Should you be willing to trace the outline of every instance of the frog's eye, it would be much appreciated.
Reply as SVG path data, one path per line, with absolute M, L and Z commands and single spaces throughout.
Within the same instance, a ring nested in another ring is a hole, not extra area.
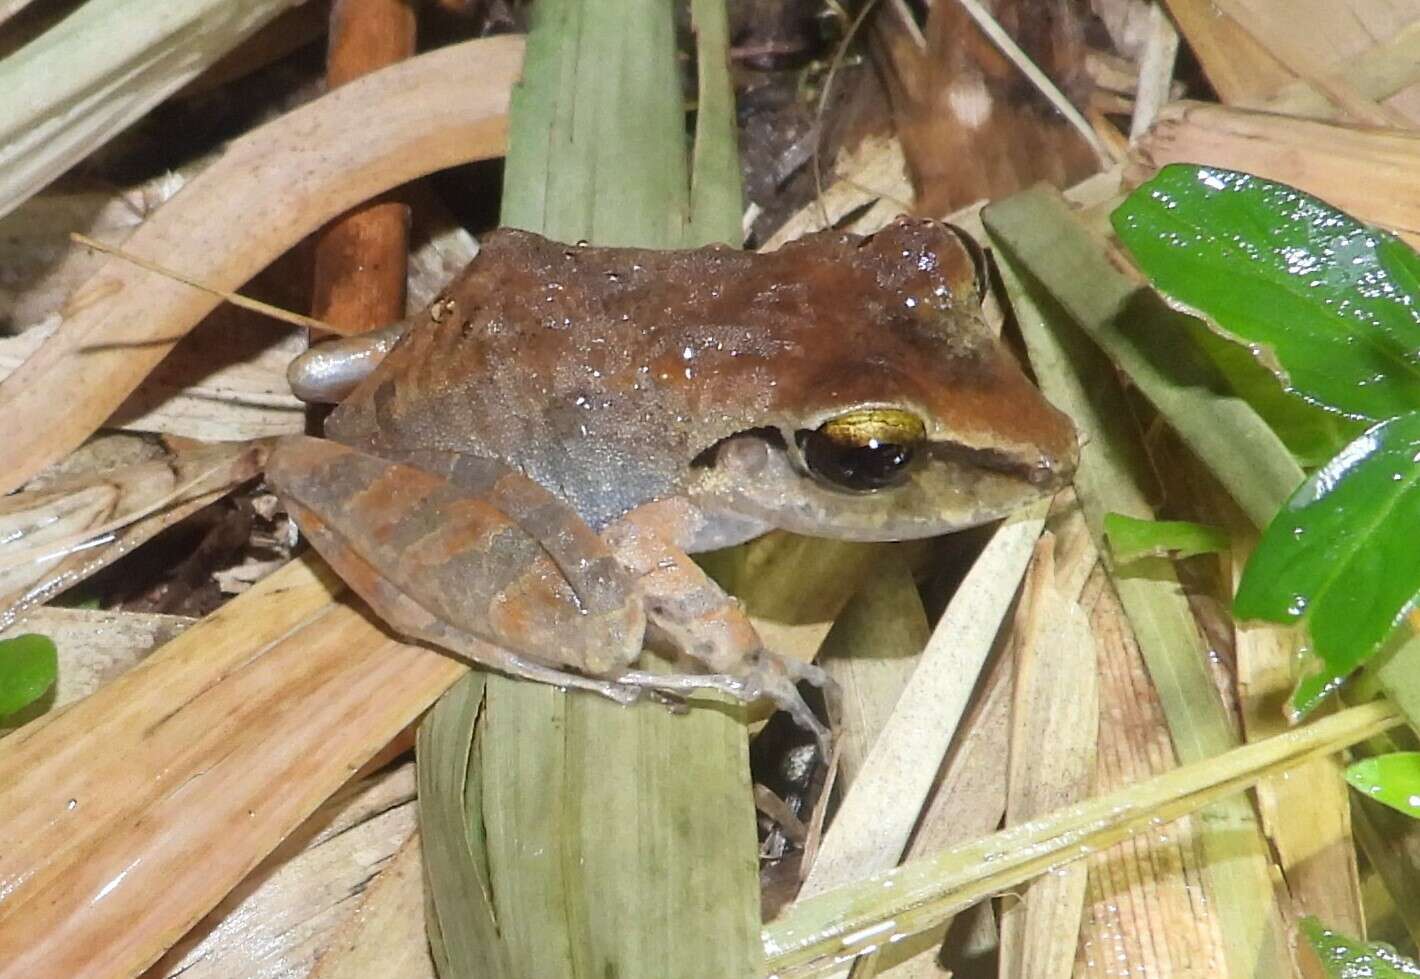
M 975 275 L 976 292 L 978 301 L 984 301 L 990 287 L 990 275 L 988 261 L 985 251 L 975 238 L 963 229 L 950 223 L 944 223 L 947 228 L 954 233 L 970 256 L 972 261 Z
M 826 421 L 815 430 L 798 432 L 797 439 L 805 464 L 814 475 L 841 488 L 859 491 L 875 490 L 902 483 L 908 476 L 915 451 L 925 438 L 925 426 L 921 419 L 911 412 L 894 408 L 867 408 L 849 412 Z

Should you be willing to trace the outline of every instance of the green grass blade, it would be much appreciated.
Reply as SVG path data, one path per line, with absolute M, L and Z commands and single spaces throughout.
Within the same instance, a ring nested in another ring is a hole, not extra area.
M 690 194 L 691 238 L 696 243 L 721 242 L 738 246 L 742 241 L 741 215 L 743 204 L 738 146 L 738 136 L 728 64 L 729 32 L 727 13 L 723 0 L 693 0 L 691 7 L 692 24 L 696 33 L 698 61 L 698 104 L 693 155 L 693 175 Z
M 652 703 L 626 709 L 603 699 L 490 675 L 461 798 L 470 840 L 481 833 L 498 942 L 512 976 L 586 977 L 747 976 L 759 974 L 757 844 L 742 709 L 718 703 L 677 716 Z M 660 247 L 688 246 L 713 238 L 738 241 L 740 189 L 733 142 L 734 118 L 726 65 L 724 14 L 718 4 L 696 3 L 702 69 L 696 162 L 708 161 L 704 178 L 691 179 L 671 6 L 643 0 L 540 0 L 535 9 L 522 82 L 514 94 L 503 204 L 503 222 L 565 241 Z M 447 947 L 450 912 L 440 904 L 438 920 Z M 698 188 L 696 228 L 690 228 L 692 183 Z M 443 979 L 484 976 L 471 970 L 443 974 Z M 441 750 L 458 754 L 460 744 L 452 738 Z M 439 756 L 420 765 L 446 765 Z
M 1226 551 L 1230 545 L 1226 533 L 1216 528 L 1185 521 L 1142 520 L 1116 513 L 1105 514 L 1103 527 L 1110 543 L 1116 563 L 1122 564 L 1142 557 L 1175 555 L 1179 558 Z
M 478 976 L 488 979 L 512 979 L 494 919 L 486 855 L 482 843 L 482 826 L 466 819 L 465 793 L 472 742 L 484 695 L 485 675 L 473 670 L 440 699 L 420 727 L 417 742 L 419 815 L 425 873 L 429 891 L 428 922 L 432 952 L 441 977 Z
M 882 874 L 795 905 L 763 930 L 767 966 L 775 974 L 796 979 L 835 972 L 847 956 L 866 955 L 902 936 L 920 932 L 985 898 L 1010 891 L 1022 882 L 1186 814 L 1234 796 L 1263 778 L 1337 751 L 1398 724 L 1401 719 L 1392 704 L 1377 702 L 1350 709 L 1287 733 L 1236 748 L 1224 755 L 1186 765 L 1110 794 L 1071 805 L 1046 816 L 899 866 Z M 1273 979 L 1291 974 L 1289 958 L 1274 964 L 1262 962 L 1244 972 L 1229 971 L 1230 978 Z M 1235 949 L 1239 959 L 1250 950 Z
M 1145 464 L 1129 410 L 1112 365 L 1060 308 L 1034 290 L 1017 264 L 998 250 L 1001 269 L 1042 390 L 1053 403 L 1070 415 L 1089 437 L 1074 482 L 1096 545 L 1104 552 L 1103 519 L 1113 511 L 1142 520 L 1154 517 L 1145 489 Z M 1172 565 L 1165 558 L 1146 558 L 1132 564 L 1128 576 L 1115 576 L 1115 584 L 1161 702 L 1178 758 L 1187 764 L 1219 755 L 1236 745 L 1236 735 L 1206 668 L 1206 649 Z M 1200 824 L 1205 880 L 1222 928 L 1230 976 L 1282 976 L 1290 973 L 1286 936 L 1274 900 L 1266 845 L 1254 812 L 1246 798 L 1227 798 L 1210 807 Z M 1030 271 L 1042 271 L 1042 242 L 1066 240 L 1072 248 L 1099 251 L 1091 239 L 1074 239 L 1052 224 L 1052 211 L 1026 207 L 1010 211 L 1007 226 L 1024 253 L 1037 260 Z M 1050 268 L 1089 266 L 1090 257 L 1050 250 Z M 1062 292 L 1074 294 L 1110 288 L 1095 277 L 1062 284 Z

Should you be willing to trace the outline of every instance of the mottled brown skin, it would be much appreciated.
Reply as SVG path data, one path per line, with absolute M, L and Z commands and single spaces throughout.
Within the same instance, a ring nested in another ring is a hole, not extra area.
M 488 237 L 479 256 L 363 384 L 339 407 L 327 426 L 331 437 L 356 446 L 445 448 L 506 461 L 565 500 L 596 528 L 646 501 L 674 494 L 688 482 L 688 462 L 732 434 L 758 428 L 808 429 L 851 405 L 874 402 L 912 406 L 927 420 L 929 439 L 1012 453 L 1027 445 L 1037 456 L 1018 459 L 1022 467 L 1052 465 L 1075 458 L 1075 434 L 1068 420 L 1048 406 L 980 319 L 972 261 L 953 233 L 934 222 L 901 223 L 866 239 L 839 233 L 818 234 L 763 255 L 719 247 L 685 251 L 589 248 L 555 243 L 524 231 L 501 230 Z
M 1035 390 L 980 318 L 972 257 L 949 228 L 912 220 L 865 238 L 828 231 L 761 256 L 722 248 L 664 252 L 567 246 L 508 229 L 487 237 L 479 256 L 344 400 L 327 424 L 329 441 L 289 439 L 274 453 L 269 473 L 321 551 L 396 629 L 518 674 L 570 682 L 622 698 L 628 687 L 723 688 L 746 698 L 768 694 L 811 725 L 791 681 L 814 670 L 785 665 L 762 649 L 739 608 L 685 558 L 683 551 L 733 542 L 779 526 L 821 536 L 878 539 L 936 534 L 993 519 L 1067 482 L 1077 456 L 1074 429 Z M 827 420 L 866 406 L 904 409 L 923 419 L 927 442 L 903 485 L 868 493 L 849 491 L 807 471 L 796 440 Z M 631 670 L 648 620 L 654 631 L 721 675 L 654 678 Z

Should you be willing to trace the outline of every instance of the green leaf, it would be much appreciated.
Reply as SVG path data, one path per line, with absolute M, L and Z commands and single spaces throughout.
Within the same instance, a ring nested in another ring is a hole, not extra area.
M 44 695 L 56 681 L 58 666 L 56 646 L 50 638 L 37 634 L 26 634 L 0 641 L 0 718 L 13 714 L 30 705 Z
M 1204 318 L 1219 332 L 1244 344 L 1294 392 L 1311 403 L 1358 419 L 1379 420 L 1420 409 L 1420 311 L 1413 303 L 1420 295 L 1420 256 L 1394 236 L 1369 226 L 1296 189 L 1237 172 L 1189 164 L 1170 165 L 1139 188 L 1111 215 L 1116 233 L 1157 288 L 1176 305 Z
M 1224 551 L 1229 547 L 1228 535 L 1219 529 L 1190 522 L 1145 520 L 1114 512 L 1105 514 L 1103 525 L 1116 560 L 1122 564 L 1144 557 L 1163 557 L 1173 553 L 1180 558 Z
M 1241 580 L 1233 608 L 1238 618 L 1302 624 L 1309 634 L 1311 649 L 1322 659 L 1322 672 L 1303 679 L 1293 696 L 1293 708 L 1301 713 L 1310 710 L 1347 674 L 1381 647 L 1404 616 L 1414 607 L 1420 586 L 1420 550 L 1414 546 L 1415 529 L 1420 523 L 1420 415 L 1411 413 L 1373 426 L 1304 482 L 1265 530 Z
M 1325 928 L 1315 917 L 1306 917 L 1300 921 L 1299 928 L 1320 962 L 1326 979 L 1405 979 L 1409 977 L 1420 977 L 1420 966 L 1379 943 L 1364 943 Z
M 1346 770 L 1345 777 L 1352 787 L 1371 798 L 1414 818 L 1420 818 L 1420 752 L 1393 752 L 1363 759 L 1352 764 Z
M 1287 391 L 1274 375 L 1256 359 L 1248 349 L 1213 332 L 1201 321 L 1191 320 L 1195 327 L 1189 334 L 1197 345 L 1219 370 L 1233 391 L 1247 402 L 1276 433 L 1301 466 L 1310 469 L 1323 464 L 1366 428 L 1367 422 L 1353 419 L 1320 408 Z

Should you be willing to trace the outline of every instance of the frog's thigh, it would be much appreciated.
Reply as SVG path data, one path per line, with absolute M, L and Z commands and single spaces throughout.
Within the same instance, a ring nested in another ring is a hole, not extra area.
M 565 502 L 515 468 L 497 460 L 450 450 L 380 448 L 378 456 L 443 477 L 467 494 L 473 495 L 493 506 L 539 543 L 549 558 L 556 564 L 585 608 L 595 611 L 620 607 L 637 595 L 634 579 L 595 531 Z
M 316 548 L 349 585 L 397 630 L 461 651 L 459 642 L 489 643 L 526 659 L 600 675 L 612 673 L 639 656 L 645 619 L 630 579 L 621 571 L 622 588 L 603 580 L 583 593 L 550 555 L 543 543 L 497 505 L 445 477 L 324 440 L 295 436 L 281 440 L 268 462 L 268 476 Z M 589 529 L 585 531 L 599 551 L 591 557 L 613 563 L 604 546 Z M 505 498 L 515 493 L 505 484 L 500 494 Z

